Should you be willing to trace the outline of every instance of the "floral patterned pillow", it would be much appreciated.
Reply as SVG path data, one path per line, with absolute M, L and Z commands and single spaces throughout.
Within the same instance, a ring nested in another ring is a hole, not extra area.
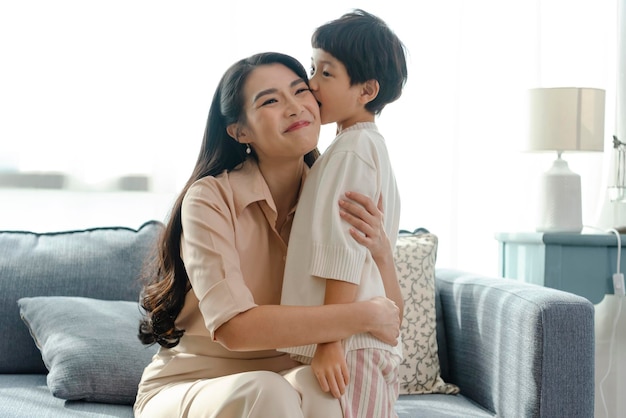
M 403 345 L 403 360 L 400 366 L 400 394 L 427 394 L 431 393 L 454 394 L 459 393 L 459 388 L 455 385 L 444 382 L 440 375 L 440 369 L 436 331 L 435 288 L 435 265 L 438 241 L 437 236 L 431 233 L 421 233 L 417 234 L 401 233 L 397 241 L 394 254 L 398 272 L 398 276 L 404 300 L 404 318 L 401 328 L 401 333 Z

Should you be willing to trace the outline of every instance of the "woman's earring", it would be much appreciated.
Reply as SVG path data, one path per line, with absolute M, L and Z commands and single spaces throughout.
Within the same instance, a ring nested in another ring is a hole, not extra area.
M 245 151 L 247 155 L 251 154 L 251 149 L 249 144 L 247 144 L 246 151 Z

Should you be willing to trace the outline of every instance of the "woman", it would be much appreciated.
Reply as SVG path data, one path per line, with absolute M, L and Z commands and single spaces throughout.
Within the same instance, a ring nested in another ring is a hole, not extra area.
M 287 243 L 300 188 L 318 153 L 316 149 L 320 126 L 319 107 L 308 87 L 306 71 L 296 59 L 277 53 L 263 53 L 237 62 L 225 73 L 216 90 L 211 106 L 200 154 L 192 175 L 175 203 L 160 246 L 157 259 L 158 277 L 146 285 L 142 301 L 147 315 L 140 327 L 140 337 L 145 344 L 157 342 L 162 346 L 142 375 L 135 406 L 136 417 L 342 417 L 339 402 L 329 394 L 322 392 L 308 365 L 304 367 L 276 348 L 341 340 L 356 333 L 369 332 L 384 341 L 394 344 L 399 333 L 398 309 L 392 301 L 382 298 L 356 303 L 309 307 L 279 306 Z M 379 234 L 380 214 L 373 203 L 356 194 L 355 201 L 364 205 L 343 202 L 344 218 L 364 234 L 354 233 L 354 237 L 376 254 L 390 249 L 386 236 Z

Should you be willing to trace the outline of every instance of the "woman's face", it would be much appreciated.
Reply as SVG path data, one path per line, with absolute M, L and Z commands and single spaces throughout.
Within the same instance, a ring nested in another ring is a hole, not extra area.
M 320 114 L 317 102 L 304 80 L 282 64 L 272 64 L 261 66 L 253 70 L 246 81 L 244 88 L 244 110 L 246 117 L 245 126 L 241 127 L 238 141 L 251 144 L 260 160 L 269 159 L 289 159 L 300 158 L 317 146 L 320 129 Z

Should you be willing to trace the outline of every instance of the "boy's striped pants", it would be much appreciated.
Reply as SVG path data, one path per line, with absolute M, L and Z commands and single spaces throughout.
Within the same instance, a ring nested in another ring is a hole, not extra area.
M 402 358 L 392 353 L 384 350 L 369 348 L 352 350 L 346 353 L 346 361 L 351 376 L 345 393 L 340 399 L 341 404 L 345 418 L 398 418 L 394 408 L 399 395 L 399 366 Z

